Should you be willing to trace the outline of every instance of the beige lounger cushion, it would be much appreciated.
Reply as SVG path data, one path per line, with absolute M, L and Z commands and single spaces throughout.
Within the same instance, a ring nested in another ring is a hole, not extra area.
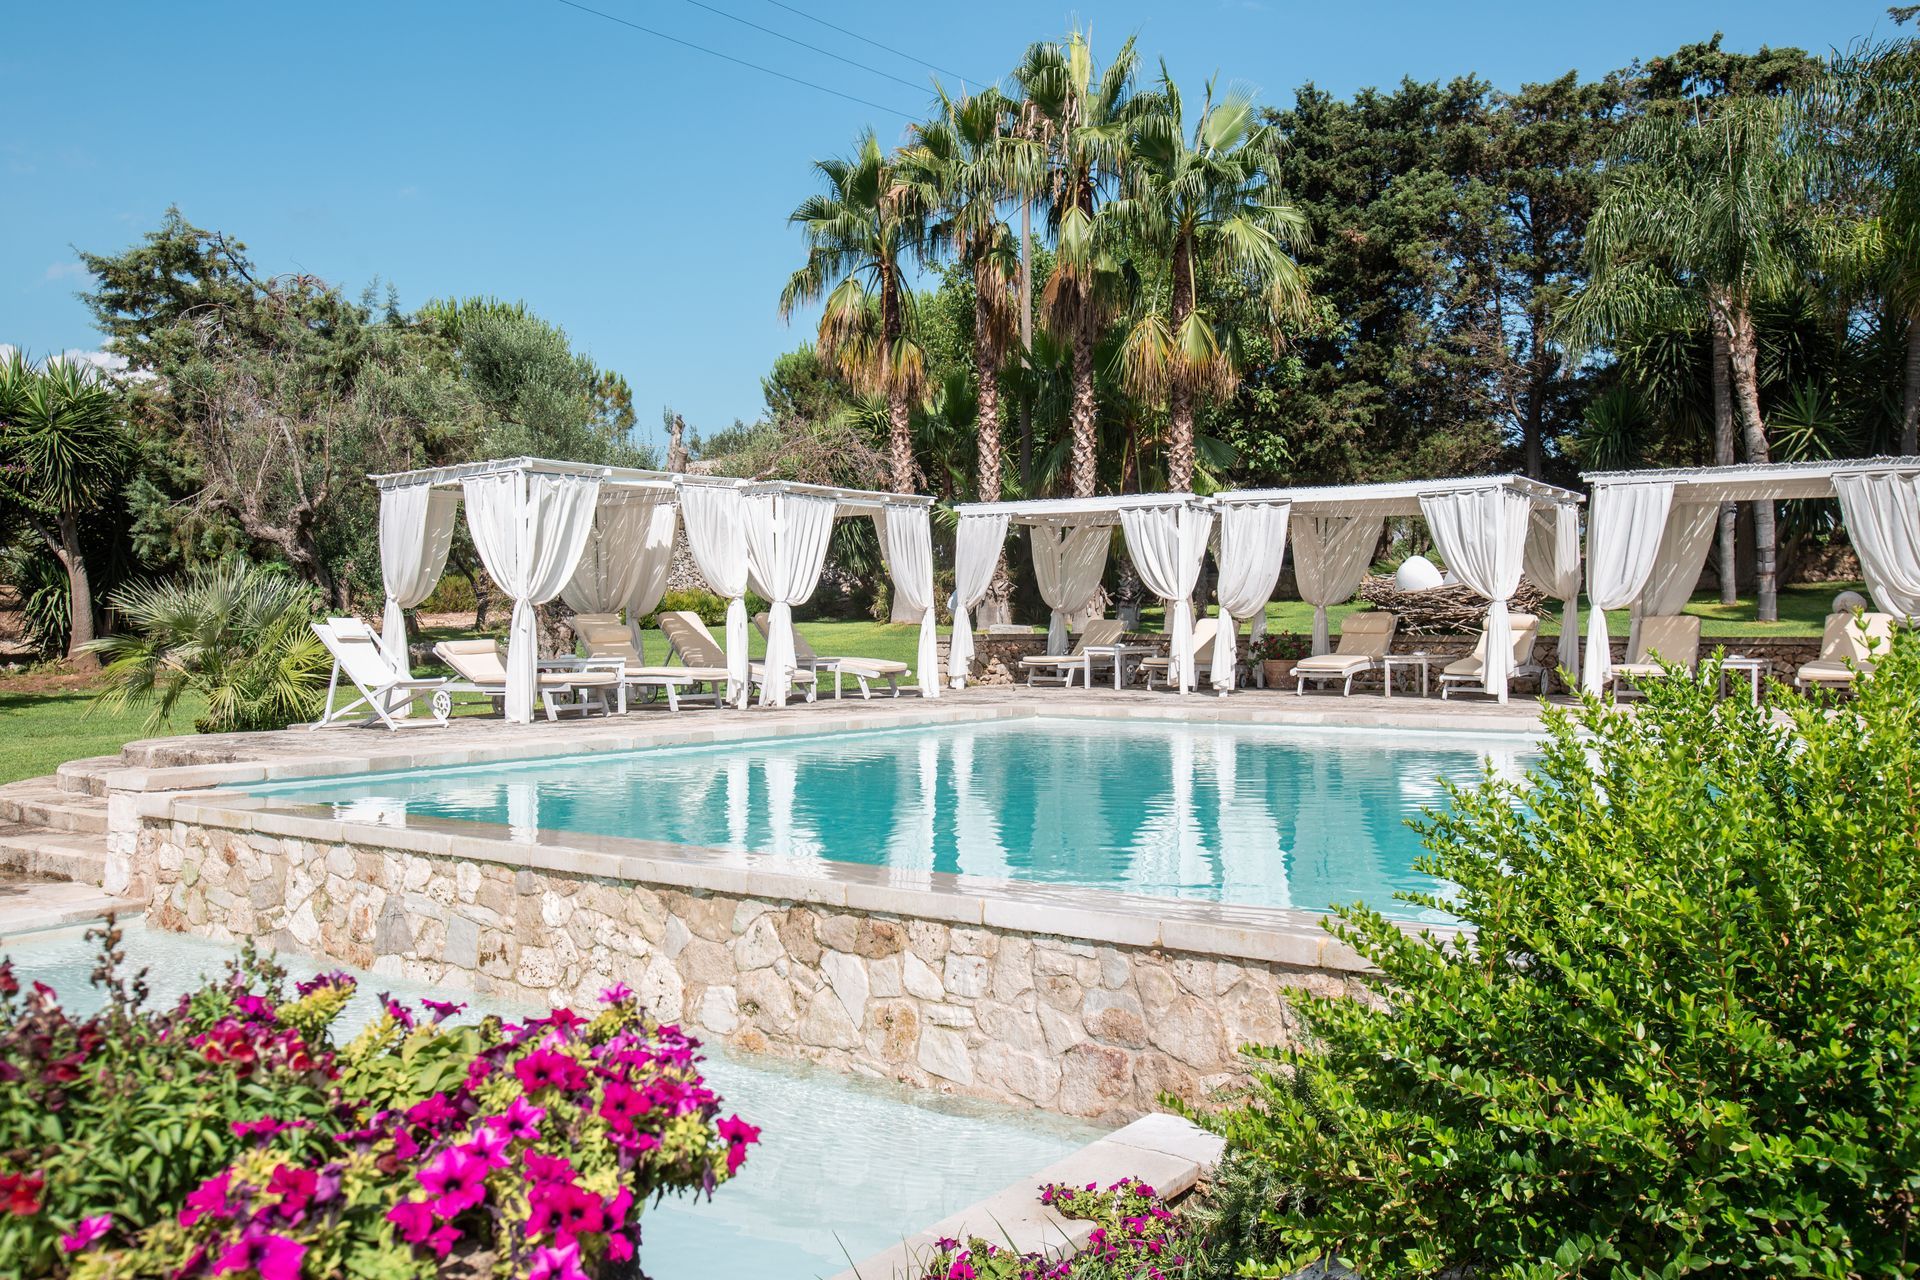
M 1319 674 L 1343 676 L 1351 672 L 1362 672 L 1375 665 L 1375 659 L 1364 655 L 1331 653 L 1299 659 L 1294 664 L 1294 674 Z
M 1513 639 L 1513 663 L 1515 669 L 1533 665 L 1533 653 L 1538 636 L 1539 618 L 1530 614 L 1510 614 Z M 1484 657 L 1487 633 L 1482 629 L 1473 650 L 1467 655 L 1447 665 L 1442 672 L 1442 676 L 1478 678 L 1484 676 Z
M 893 660 L 873 659 L 853 657 L 842 657 L 834 660 L 842 672 L 867 676 L 871 678 L 886 678 L 906 675 L 911 671 L 908 663 Z
M 1858 663 L 1851 667 L 1845 662 L 1826 659 L 1814 659 L 1799 667 L 1796 678 L 1800 683 L 1829 683 L 1851 685 L 1859 673 L 1870 672 L 1872 663 Z

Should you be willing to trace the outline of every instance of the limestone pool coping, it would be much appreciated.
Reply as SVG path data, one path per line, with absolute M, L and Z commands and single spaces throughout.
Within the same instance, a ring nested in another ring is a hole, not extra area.
M 349 757 L 327 754 L 183 767 L 115 771 L 107 776 L 110 790 L 138 793 L 137 816 L 328 844 L 351 844 L 576 875 L 1054 936 L 1091 943 L 1164 950 L 1339 972 L 1363 972 L 1367 963 L 1326 930 L 1322 911 L 1239 905 L 1122 893 L 1116 890 L 831 861 L 814 862 L 643 839 L 541 831 L 532 842 L 503 837 L 499 824 L 411 817 L 406 828 L 341 820 L 319 806 L 291 805 L 233 788 L 261 782 L 302 781 L 415 768 L 480 765 L 667 746 L 721 744 L 845 732 L 1030 719 L 1193 720 L 1273 726 L 1273 717 L 1198 700 L 1169 708 L 1105 707 L 916 706 L 912 715 L 854 712 L 718 725 L 676 721 L 559 742 L 572 749 L 528 755 L 524 747 L 506 742 L 475 748 L 422 743 L 418 732 L 402 733 L 393 750 Z M 1490 725 L 1451 715 L 1423 724 L 1401 716 L 1389 727 L 1369 718 L 1345 727 L 1488 734 L 1523 743 L 1510 717 Z M 1445 937 L 1459 933 L 1455 926 L 1408 921 L 1401 927 Z
M 1103 1189 L 1125 1177 L 1138 1177 L 1169 1202 L 1190 1190 L 1221 1159 L 1223 1140 L 1174 1115 L 1152 1114 L 1135 1121 L 1083 1147 L 1043 1169 L 877 1253 L 838 1273 L 832 1280 L 898 1280 L 915 1275 L 913 1265 L 924 1260 L 942 1237 L 965 1241 L 974 1236 L 1021 1253 L 1038 1252 L 1055 1259 L 1085 1244 L 1096 1224 L 1088 1220 L 1066 1218 L 1040 1202 L 1039 1188 L 1056 1182 L 1081 1187 L 1093 1182 Z

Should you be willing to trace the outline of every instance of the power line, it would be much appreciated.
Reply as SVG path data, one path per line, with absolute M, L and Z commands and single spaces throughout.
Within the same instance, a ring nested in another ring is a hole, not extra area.
M 963 83 L 967 82 L 970 78 L 942 68 L 856 32 L 819 18 L 781 0 L 767 0 L 768 3 L 822 26 L 904 59 L 922 66 Z M 973 79 L 973 84 L 986 85 L 989 81 L 981 79 Z
M 893 81 L 909 88 L 924 92 L 927 87 L 894 75 L 877 68 L 840 55 L 827 49 L 790 36 L 777 30 L 751 21 L 698 0 L 684 0 L 688 4 L 800 47 L 833 59 L 847 65 Z
M 572 0 L 555 0 L 560 4 L 737 65 L 911 121 L 918 118 L 912 114 L 853 95 L 674 36 Z

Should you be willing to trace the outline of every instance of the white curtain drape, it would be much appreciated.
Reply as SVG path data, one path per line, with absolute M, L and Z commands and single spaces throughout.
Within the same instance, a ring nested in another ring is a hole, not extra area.
M 627 624 L 636 652 L 642 652 L 638 620 L 654 610 L 662 596 L 672 560 L 677 511 L 668 491 L 610 488 L 603 491 L 596 510 L 593 526 L 572 578 L 562 592 L 562 599 L 578 613 L 610 613 L 625 609 Z
M 881 531 L 892 578 L 895 599 L 919 615 L 920 627 L 916 672 L 920 692 L 924 698 L 938 698 L 940 689 L 937 649 L 937 625 L 934 596 L 931 534 L 929 508 L 923 505 L 889 506 L 884 521 L 876 521 Z
M 1720 503 L 1694 504 L 1675 501 L 1671 506 L 1662 533 L 1659 551 L 1635 604 L 1635 617 L 1662 616 L 1678 613 L 1687 603 L 1697 585 L 1715 535 Z
M 1351 599 L 1365 577 L 1384 523 L 1383 517 L 1362 515 L 1345 516 L 1315 515 L 1293 524 L 1292 535 L 1297 588 L 1302 599 L 1315 607 L 1311 650 L 1315 655 L 1328 653 L 1330 642 L 1327 607 Z
M 725 645 L 728 673 L 728 700 L 744 709 L 750 693 L 747 610 L 744 602 L 749 586 L 749 560 L 745 528 L 744 497 L 737 488 L 706 484 L 685 484 L 680 490 L 681 511 L 691 553 L 709 588 L 729 601 L 725 626 Z
M 1531 515 L 1522 572 L 1546 592 L 1564 603 L 1556 665 L 1573 677 L 1579 670 L 1579 596 L 1581 577 L 1579 510 L 1573 503 L 1559 503 L 1549 510 L 1535 510 Z
M 1215 689 L 1222 692 L 1233 689 L 1237 655 L 1238 619 L 1263 620 L 1267 603 L 1272 597 L 1283 565 L 1291 507 L 1290 503 L 1248 505 L 1235 503 L 1223 506 L 1219 512 L 1217 601 L 1219 614 L 1210 678 Z M 1257 640 L 1260 628 L 1254 628 L 1253 635 Z
M 751 577 L 769 601 L 768 633 L 760 700 L 762 706 L 784 706 L 796 664 L 791 607 L 805 602 L 816 588 L 828 548 L 838 505 L 833 498 L 814 495 L 763 493 L 748 495 L 744 504 L 746 544 Z
M 1508 602 L 1518 588 L 1522 572 L 1532 504 L 1530 497 L 1502 486 L 1421 495 L 1420 506 L 1436 545 L 1457 579 L 1490 601 L 1484 625 L 1483 689 L 1504 704 L 1508 699 L 1509 676 L 1513 665 L 1513 645 Z
M 1049 654 L 1066 653 L 1068 646 L 1067 615 L 1084 607 L 1098 588 L 1105 569 L 1111 538 L 1110 526 L 1101 525 L 1055 526 L 1037 525 L 1031 528 L 1032 551 L 1038 590 L 1051 611 L 1047 648 Z
M 960 515 L 956 536 L 954 616 L 947 671 L 954 689 L 963 688 L 974 650 L 970 612 L 984 597 L 990 586 L 1003 549 L 1009 521 L 1007 514 L 988 514 Z
M 1834 476 L 1845 526 L 1862 565 L 1863 575 L 1874 600 L 1881 610 L 1900 618 L 1920 618 L 1920 476 L 1892 474 L 1851 474 Z
M 476 549 L 490 577 L 513 601 L 507 657 L 506 719 L 523 723 L 532 721 L 538 657 L 536 607 L 558 596 L 573 574 L 592 527 L 600 486 L 598 478 L 520 472 L 467 478 L 462 483 L 468 521 Z
M 457 491 L 422 485 L 413 485 L 381 491 L 378 537 L 385 600 L 382 629 L 382 645 L 391 659 L 410 674 L 410 661 L 406 644 L 404 611 L 426 599 L 442 575 L 452 539 L 459 498 Z
M 1605 611 L 1633 605 L 1653 570 L 1673 503 L 1674 487 L 1671 483 L 1649 481 L 1626 484 L 1596 486 L 1592 501 L 1587 540 L 1588 630 L 1582 670 L 1582 688 L 1596 693 L 1604 686 L 1611 669 L 1611 650 Z
M 1183 693 L 1194 686 L 1192 655 L 1192 596 L 1197 584 L 1212 524 L 1212 512 L 1188 506 L 1123 509 L 1120 513 L 1129 555 L 1144 584 L 1168 605 L 1166 630 L 1170 639 L 1170 673 L 1178 690 Z

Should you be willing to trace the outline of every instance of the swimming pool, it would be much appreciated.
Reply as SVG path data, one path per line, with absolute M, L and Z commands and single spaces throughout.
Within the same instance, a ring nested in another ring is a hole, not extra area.
M 1447 920 L 1447 916 L 1395 900 L 1397 893 L 1445 887 L 1413 866 L 1422 846 L 1405 820 L 1446 801 L 1442 781 L 1471 782 L 1489 757 L 1504 772 L 1520 769 L 1530 745 L 1526 738 L 1170 721 L 1045 718 L 663 748 L 245 787 L 277 805 L 316 806 L 342 819 L 397 827 L 422 817 L 492 824 L 519 841 L 564 832 L 638 838 L 809 862 L 846 862 L 1255 906 L 1321 910 L 1359 900 L 1402 920 Z
M 711 1201 L 671 1196 L 645 1211 L 640 1261 L 656 1280 L 799 1280 L 831 1274 L 1048 1165 L 1102 1134 L 1085 1124 L 887 1085 L 857 1081 L 823 1069 L 733 1058 L 710 1048 L 704 1072 L 732 1110 L 763 1128 L 762 1139 L 738 1180 L 727 1183 Z M 234 950 L 202 939 L 128 925 L 125 946 L 132 966 L 148 966 L 153 1000 L 169 1001 L 220 969 Z M 13 956 L 19 976 L 52 985 L 70 1011 L 97 1009 L 99 994 L 87 984 L 95 952 L 76 932 L 11 942 L 0 951 Z M 357 971 L 361 984 L 338 1027 L 357 1027 L 377 1009 L 376 992 L 387 991 L 402 999 L 448 998 L 448 990 Z M 295 979 L 310 977 L 320 967 L 304 957 L 283 953 L 278 957 Z M 469 997 L 477 1007 L 511 1016 L 533 1011 L 492 997 Z

